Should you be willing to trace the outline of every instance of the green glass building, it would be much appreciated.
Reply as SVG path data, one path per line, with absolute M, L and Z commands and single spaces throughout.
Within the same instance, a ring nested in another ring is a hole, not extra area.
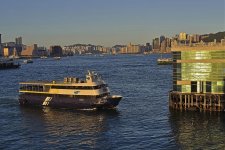
M 173 90 L 170 94 L 170 99 L 172 103 L 174 102 L 172 97 L 178 94 L 179 99 L 179 103 L 183 108 L 183 103 L 188 106 L 188 100 L 191 102 L 188 98 L 192 95 L 193 99 L 192 105 L 199 107 L 199 103 L 201 103 L 201 99 L 206 99 L 206 100 L 202 100 L 204 106 L 201 108 L 204 108 L 207 103 L 207 97 L 209 99 L 208 106 L 210 106 L 213 104 L 213 100 L 212 95 L 216 96 L 217 104 L 218 98 L 221 104 L 224 100 L 225 86 L 225 45 L 221 42 L 222 43 L 217 43 L 193 45 L 173 45 L 172 49 L 173 59 Z M 195 104 L 198 103 L 198 105 Z

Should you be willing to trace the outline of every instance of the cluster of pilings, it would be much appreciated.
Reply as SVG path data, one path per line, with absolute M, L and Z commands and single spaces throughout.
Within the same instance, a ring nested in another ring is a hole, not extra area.
M 169 94 L 169 107 L 174 109 L 185 110 L 192 110 L 209 111 L 225 111 L 225 94 L 221 94 L 203 93 L 184 93 L 171 91 Z

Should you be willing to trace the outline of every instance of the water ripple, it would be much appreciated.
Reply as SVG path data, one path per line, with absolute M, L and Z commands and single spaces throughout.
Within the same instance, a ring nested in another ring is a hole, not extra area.
M 159 55 L 140 56 L 123 55 L 113 56 L 96 57 L 90 56 L 77 56 L 64 58 L 60 61 L 35 59 L 33 64 L 22 65 L 20 69 L 12 70 L 0 71 L 1 76 L 0 83 L 0 127 L 1 131 L 0 138 L 0 149 L 225 149 L 225 118 L 223 114 L 215 113 L 195 113 L 171 111 L 168 107 L 168 93 L 172 88 L 172 71 L 171 66 L 157 66 L 156 61 Z M 116 110 L 102 111 L 90 110 L 86 111 L 80 110 L 63 109 L 41 108 L 25 108 L 18 105 L 18 84 L 20 81 L 35 80 L 44 80 L 61 79 L 65 76 L 73 76 L 82 77 L 88 69 L 97 71 L 101 74 L 110 87 L 112 93 L 120 94 L 124 97 Z

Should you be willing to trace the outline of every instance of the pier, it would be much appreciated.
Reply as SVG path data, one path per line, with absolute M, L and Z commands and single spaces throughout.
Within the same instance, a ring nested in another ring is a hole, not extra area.
M 174 109 L 185 110 L 215 111 L 225 111 L 225 46 L 223 42 L 225 40 L 221 40 L 221 43 L 212 42 L 210 43 L 200 43 L 189 45 L 180 44 L 176 43 L 177 42 L 172 43 L 173 65 L 173 90 L 169 92 L 169 107 Z
M 182 110 L 190 110 L 209 111 L 225 111 L 225 95 L 223 94 L 215 94 L 209 93 L 205 94 L 201 93 L 185 93 L 175 92 L 171 91 L 169 94 L 169 104 L 170 108 Z

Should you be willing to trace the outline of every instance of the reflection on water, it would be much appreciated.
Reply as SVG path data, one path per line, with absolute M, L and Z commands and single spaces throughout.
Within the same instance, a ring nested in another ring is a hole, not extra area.
M 174 137 L 177 142 L 178 145 L 183 149 L 225 149 L 225 115 L 222 113 L 209 113 L 199 112 L 201 113 L 195 112 L 185 112 L 170 110 L 170 115 L 169 119 Z
M 44 139 L 39 139 L 45 146 L 53 145 L 59 148 L 63 148 L 76 147 L 76 145 L 79 145 L 79 148 L 96 148 L 98 142 L 99 142 L 101 135 L 110 130 L 109 121 L 111 119 L 118 119 L 119 112 L 116 110 L 106 110 L 102 111 L 88 110 L 68 110 L 47 108 L 43 108 L 37 109 L 21 107 L 21 111 L 23 119 L 23 126 L 26 126 L 29 131 L 26 131 L 31 134 L 35 132 L 35 134 L 39 134 Z M 65 144 L 67 145 L 61 145 L 62 141 Z

